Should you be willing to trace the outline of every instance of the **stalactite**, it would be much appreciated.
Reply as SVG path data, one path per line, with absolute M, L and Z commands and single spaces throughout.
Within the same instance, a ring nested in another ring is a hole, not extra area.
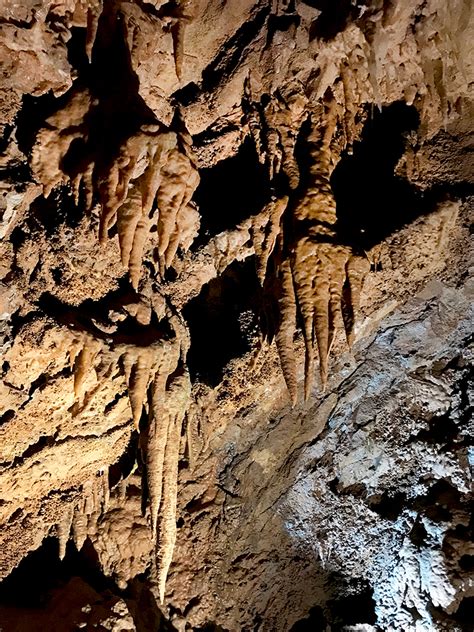
M 346 285 L 343 292 L 343 311 L 344 323 L 348 345 L 352 347 L 354 340 L 354 329 L 356 316 L 360 305 L 360 298 L 363 282 L 370 269 L 370 263 L 367 257 L 352 255 L 346 263 Z
M 104 511 L 106 511 L 109 505 L 110 498 L 109 477 L 109 469 L 107 466 L 104 470 L 99 473 L 99 479 L 101 490 L 101 495 L 103 506 Z
M 244 94 L 243 107 L 250 133 L 254 142 L 260 164 L 265 164 L 266 156 L 262 141 L 262 121 L 259 110 L 254 101 L 251 83 L 251 77 L 250 72 L 245 79 L 244 84 Z
M 73 521 L 74 509 L 74 505 L 68 504 L 65 508 L 63 512 L 62 516 L 57 526 L 57 534 L 59 546 L 59 556 L 60 560 L 63 560 L 66 554 L 66 548 L 70 537 L 71 529 Z
M 153 347 L 146 347 L 142 348 L 134 347 L 127 348 L 123 356 L 123 363 L 128 386 L 129 396 L 133 421 L 136 429 L 139 430 L 139 424 L 144 404 L 146 400 L 146 395 L 149 384 L 153 376 L 153 365 L 156 361 L 155 355 L 157 352 L 161 354 L 162 350 L 161 346 L 154 345 Z
M 93 365 L 95 359 L 100 349 L 100 343 L 89 337 L 85 337 L 82 348 L 76 358 L 74 365 L 74 393 L 77 400 L 81 397 L 83 384 L 88 372 Z
M 71 18 L 71 26 L 86 28 L 85 52 L 90 63 L 91 62 L 93 45 L 94 45 L 97 33 L 99 19 L 101 12 L 99 3 L 93 0 L 79 0 L 75 2 L 74 9 Z
M 128 196 L 124 203 L 120 206 L 117 216 L 117 229 L 119 240 L 121 254 L 121 258 L 123 266 L 129 268 L 134 246 L 136 230 L 142 214 L 142 197 L 139 190 L 135 187 L 132 187 Z
M 356 103 L 353 90 L 353 81 L 351 69 L 345 64 L 341 69 L 341 76 L 343 88 L 344 100 L 344 129 L 346 144 L 346 148 L 351 148 L 356 137 L 355 120 Z
M 72 528 L 73 540 L 77 550 L 80 551 L 88 535 L 88 517 L 85 511 L 85 499 L 81 499 L 76 507 L 75 507 L 72 524 Z
M 68 181 L 68 176 L 62 171 L 63 161 L 73 142 L 77 139 L 83 139 L 86 132 L 85 119 L 91 107 L 91 98 L 89 92 L 82 90 L 73 90 L 67 104 L 46 120 L 46 126 L 39 131 L 31 155 L 31 166 L 34 177 L 43 187 L 44 196 L 48 197 L 55 187 Z
M 175 148 L 171 154 L 167 163 L 163 169 L 163 183 L 158 190 L 157 194 L 158 218 L 158 253 L 163 262 L 165 268 L 171 265 L 176 253 L 177 246 L 176 239 L 179 235 L 181 230 L 179 218 L 183 221 L 186 211 L 194 216 L 190 223 L 195 224 L 198 219 L 195 215 L 194 209 L 188 206 L 192 196 L 199 182 L 199 175 L 192 163 L 186 155 Z
M 294 346 L 294 339 L 296 327 L 296 314 L 297 310 L 294 286 L 290 263 L 286 258 L 279 267 L 280 282 L 281 292 L 278 298 L 279 315 L 280 319 L 276 333 L 276 341 L 282 370 L 293 406 L 297 400 L 297 367 Z
M 99 239 L 103 244 L 108 237 L 109 230 L 117 225 L 122 264 L 128 268 L 132 286 L 138 290 L 142 262 L 153 225 L 157 227 L 156 236 L 161 272 L 172 265 L 179 248 L 188 249 L 197 234 L 199 226 L 199 215 L 190 200 L 200 180 L 192 155 L 192 139 L 181 124 L 179 135 L 159 124 L 142 126 L 136 133 L 126 138 L 112 155 L 106 146 L 94 147 L 88 145 L 90 112 L 98 106 L 83 89 L 72 92 L 62 109 L 47 119 L 47 126 L 38 132 L 31 159 L 32 169 L 37 180 L 43 184 L 44 195 L 48 196 L 54 187 L 70 182 L 77 204 L 82 186 L 87 211 L 91 211 L 94 200 L 99 200 Z M 77 165 L 70 165 L 68 173 L 64 172 L 64 158 L 69 152 L 74 141 L 81 139 L 84 155 Z
M 167 419 L 166 442 L 163 453 L 161 441 L 158 456 L 163 458 L 161 492 L 159 510 L 155 506 L 152 511 L 152 515 L 157 515 L 157 548 L 158 582 L 160 599 L 163 603 L 165 591 L 166 581 L 173 554 L 176 538 L 176 514 L 178 483 L 178 466 L 182 425 L 189 403 L 191 386 L 188 373 L 186 371 L 172 379 L 164 394 L 159 410 L 154 410 Z M 149 448 L 155 449 L 154 442 Z M 161 388 L 155 393 L 158 397 Z
M 173 50 L 176 74 L 180 81 L 182 77 L 182 71 L 185 55 L 184 42 L 184 38 L 187 24 L 196 18 L 196 0 L 178 0 L 178 4 L 174 11 L 173 22 L 171 28 L 171 32 L 173 40 Z
M 288 205 L 288 196 L 284 196 L 280 198 L 275 198 L 265 207 L 264 212 L 252 218 L 251 233 L 257 261 L 257 275 L 261 284 L 263 285 L 266 273 L 269 258 L 273 251 L 275 246 L 276 240 L 281 231 L 280 221 Z
M 92 52 L 96 37 L 97 33 L 99 20 L 100 16 L 100 12 L 94 4 L 95 3 L 91 3 L 87 10 L 87 24 L 86 39 L 85 46 L 86 54 L 90 63 L 92 59 Z

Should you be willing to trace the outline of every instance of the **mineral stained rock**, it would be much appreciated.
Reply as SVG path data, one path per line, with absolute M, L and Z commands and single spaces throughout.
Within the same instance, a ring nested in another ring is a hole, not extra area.
M 473 233 L 474 7 L 470 0 L 58 0 L 1 1 L 0 12 L 0 631 L 88 630 L 355 631 L 462 631 L 472 629 L 474 536 L 472 516 L 473 418 Z

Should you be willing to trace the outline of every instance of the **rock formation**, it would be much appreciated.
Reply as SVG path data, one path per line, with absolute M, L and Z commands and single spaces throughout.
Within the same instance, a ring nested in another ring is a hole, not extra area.
M 471 0 L 226 0 L 30 0 L 26 3 L 4 0 L 0 7 L 0 527 L 0 629 L 6 632 L 49 629 L 286 631 L 293 630 L 467 630 L 474 591 L 470 466 L 472 462 L 472 276 L 474 13 Z

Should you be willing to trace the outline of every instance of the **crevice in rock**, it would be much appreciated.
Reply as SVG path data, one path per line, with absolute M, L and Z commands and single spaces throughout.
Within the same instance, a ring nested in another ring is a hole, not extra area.
M 49 237 L 56 233 L 61 229 L 68 227 L 72 228 L 77 227 L 83 216 L 83 210 L 75 203 L 73 195 L 69 187 L 63 186 L 54 189 L 48 197 L 41 196 L 34 200 L 31 205 L 27 224 L 34 230 L 35 227 L 46 234 Z
M 91 332 L 95 338 L 112 341 L 117 344 L 122 343 L 131 343 L 145 347 L 158 340 L 168 339 L 174 335 L 167 319 L 159 320 L 155 312 L 151 311 L 149 324 L 142 324 L 124 311 L 120 321 L 110 321 L 110 314 L 136 302 L 138 298 L 136 294 L 128 288 L 114 290 L 98 301 L 88 299 L 78 306 L 72 306 L 64 303 L 48 292 L 44 293 L 40 298 L 38 305 L 42 312 L 62 324 L 77 330 Z M 113 326 L 113 330 L 105 331 L 99 328 L 95 323 L 101 323 L 105 326 Z
M 78 76 L 82 79 L 86 79 L 90 71 L 90 63 L 86 52 L 87 30 L 86 28 L 76 27 L 70 27 L 71 36 L 67 43 L 68 56 L 68 60 L 71 65 L 78 72 Z
M 452 617 L 454 621 L 458 622 L 462 625 L 461 632 L 470 632 L 472 629 L 472 613 L 474 610 L 474 597 L 465 597 L 461 602 L 457 610 Z
M 367 503 L 370 508 L 371 509 L 376 512 L 383 518 L 394 521 L 397 519 L 406 506 L 407 502 L 406 495 L 402 492 L 391 492 L 385 491 L 384 493 L 371 496 L 367 499 Z

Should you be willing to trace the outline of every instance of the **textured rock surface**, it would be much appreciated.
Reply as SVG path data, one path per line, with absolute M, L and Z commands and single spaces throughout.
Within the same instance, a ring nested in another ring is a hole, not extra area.
M 8 631 L 56 629 L 151 630 L 467 630 L 474 591 L 470 469 L 472 465 L 472 273 L 474 13 L 470 0 L 443 1 L 193 0 L 127 2 L 122 0 L 4 1 L 0 5 L 0 557 L 0 629 Z

